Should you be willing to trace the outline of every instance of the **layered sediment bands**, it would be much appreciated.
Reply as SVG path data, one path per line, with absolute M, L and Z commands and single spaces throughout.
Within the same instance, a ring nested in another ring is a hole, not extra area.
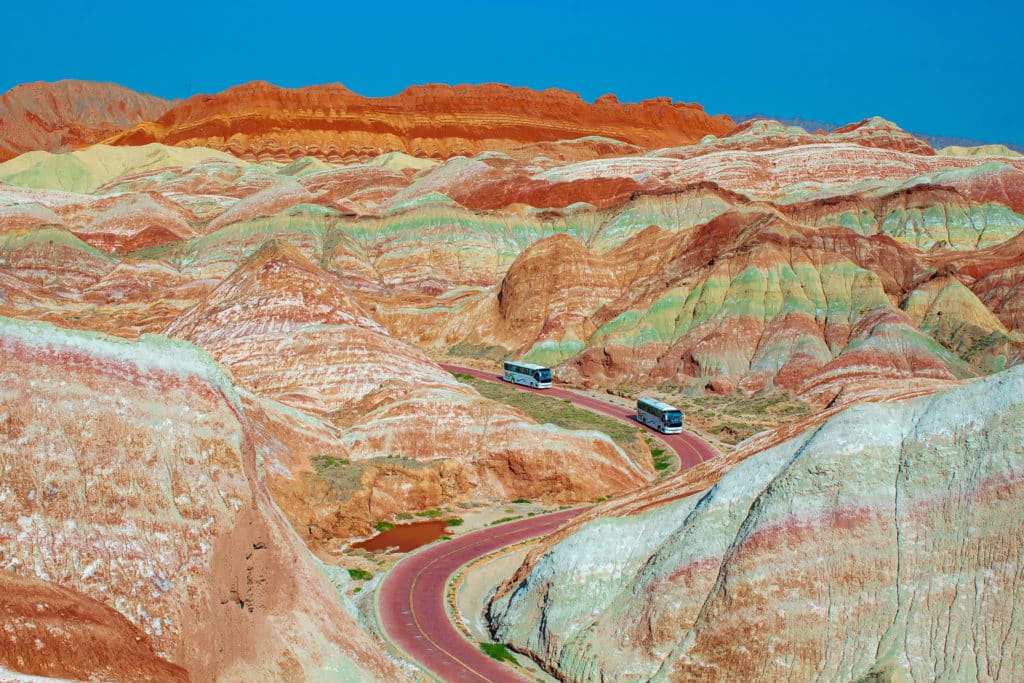
M 370 318 L 354 295 L 334 276 L 309 262 L 293 246 L 275 241 L 262 248 L 220 284 L 202 302 L 168 327 L 169 336 L 184 338 L 207 350 L 231 369 L 240 383 L 255 393 L 322 416 L 356 403 L 385 380 L 403 381 L 410 385 L 425 381 L 457 384 L 419 351 L 391 337 L 387 330 Z
M 602 517 L 599 510 L 574 523 L 532 554 L 489 606 L 492 627 L 498 639 L 536 658 L 565 681 L 592 681 L 629 678 L 663 680 L 777 680 L 781 678 L 858 680 L 870 677 L 933 680 L 937 678 L 1015 680 L 1024 675 L 1020 656 L 1024 617 L 1016 606 L 1024 596 L 1019 577 L 1024 545 L 1024 523 L 1016 512 L 1024 495 L 1024 370 L 1016 368 L 943 393 L 911 400 L 854 406 L 783 442 L 739 461 L 706 492 L 690 483 L 708 473 L 693 471 L 618 502 Z
M 600 383 L 664 381 L 745 391 L 784 389 L 828 401 L 844 382 L 866 382 L 873 369 L 866 356 L 838 357 L 877 328 L 878 377 L 916 383 L 967 377 L 961 360 L 984 373 L 1017 362 L 1015 270 L 1020 263 L 1024 165 L 1012 159 L 942 157 L 915 152 L 914 139 L 886 122 L 871 121 L 834 136 L 811 135 L 767 124 L 745 127 L 734 135 L 638 157 L 633 147 L 604 138 L 535 143 L 436 162 L 394 153 L 345 167 L 306 157 L 281 166 L 218 158 L 183 167 L 145 166 L 147 157 L 131 158 L 130 170 L 88 195 L 0 186 L 0 229 L 11 274 L 49 297 L 61 295 L 81 302 L 48 315 L 74 319 L 77 326 L 130 334 L 155 330 L 207 295 L 268 240 L 285 241 L 352 295 L 397 337 L 442 352 L 456 346 L 472 353 L 513 354 L 555 366 L 563 380 Z M 328 371 L 278 373 L 252 362 L 235 370 L 259 379 L 261 396 L 329 415 L 342 405 L 306 390 L 333 384 Z M 328 344 L 332 334 L 313 316 L 310 329 L 281 331 L 278 341 L 312 368 L 317 359 L 300 351 Z M 932 318 L 917 309 L 933 307 L 928 281 L 952 276 L 995 313 L 1009 336 L 991 326 L 964 291 L 939 298 Z M 97 159 L 126 148 L 100 147 L 75 154 Z M 889 322 L 881 327 L 858 323 L 877 313 Z M 562 162 L 528 150 L 564 150 Z M 380 378 L 369 378 L 355 394 L 374 390 Z M 120 270 L 118 254 L 140 248 Z M 577 161 L 574 150 L 593 150 L 593 159 Z M 152 147 L 161 159 L 176 148 Z M 134 291 L 128 281 L 134 272 L 141 280 Z M 815 377 L 827 366 L 833 381 Z M 42 318 L 41 308 L 18 315 Z M 332 350 L 329 363 L 345 363 Z
M 852 234 L 848 240 L 803 230 L 768 213 L 749 210 L 726 213 L 679 239 L 652 227 L 606 255 L 627 274 L 637 261 L 638 250 L 661 256 L 643 263 L 642 275 L 623 288 L 626 294 L 617 299 L 609 297 L 592 318 L 598 329 L 578 343 L 577 352 L 560 370 L 563 377 L 604 381 L 668 381 L 680 384 L 723 377 L 731 385 L 750 392 L 770 388 L 787 389 L 827 403 L 844 384 L 875 375 L 889 380 L 948 381 L 975 375 L 975 370 L 924 334 L 892 304 L 882 280 L 868 266 L 885 266 L 886 258 L 870 264 L 870 260 L 889 247 Z M 902 291 L 904 261 L 898 248 L 892 250 L 889 274 L 894 291 Z M 865 263 L 863 267 L 850 260 L 844 251 Z M 530 353 L 540 352 L 544 345 L 541 341 Z
M 196 236 L 186 219 L 194 217 L 184 209 L 160 194 L 146 194 L 120 195 L 110 199 L 103 199 L 80 206 L 73 205 L 62 207 L 59 211 L 64 217 L 64 222 L 75 235 L 87 243 L 106 253 L 124 253 L 144 248 L 179 242 Z
M 997 316 L 999 309 L 991 310 L 969 289 L 953 277 L 948 275 L 927 281 L 909 295 L 901 306 L 921 330 L 968 362 L 987 371 L 1001 370 L 1024 355 L 1024 336 L 1009 331 Z
M 761 151 L 812 144 L 854 144 L 866 147 L 886 149 L 920 155 L 934 155 L 934 151 L 926 142 L 907 133 L 891 122 L 879 117 L 874 117 L 839 128 L 828 133 L 810 133 L 797 126 L 787 126 L 773 120 L 757 119 L 744 122 L 725 135 L 718 138 L 708 138 L 689 148 L 658 151 L 680 158 L 688 158 L 714 151 Z
M 555 235 L 536 242 L 521 253 L 509 268 L 498 289 L 497 297 L 499 314 L 506 327 L 526 339 L 536 338 L 544 328 L 556 323 L 552 315 L 577 315 L 587 318 L 601 305 L 619 295 L 621 287 L 612 265 L 602 257 L 593 254 L 569 235 Z
M 79 292 L 95 284 L 115 266 L 116 262 L 106 254 L 90 246 L 66 230 L 58 228 L 11 230 L 0 233 L 0 268 L 44 290 L 56 293 L 70 293 Z
M 171 145 L 214 147 L 243 158 L 264 161 L 286 161 L 308 155 L 337 163 L 344 159 L 371 158 L 383 152 L 401 152 L 418 157 L 446 158 L 489 150 L 502 150 L 536 142 L 565 140 L 595 135 L 649 148 L 692 143 L 707 134 L 723 134 L 734 126 L 727 116 L 708 117 L 699 105 L 673 103 L 665 98 L 624 105 L 609 95 L 589 105 L 573 93 L 556 90 L 537 91 L 494 84 L 457 86 L 433 85 L 410 87 L 395 97 L 364 98 L 337 84 L 294 89 L 279 88 L 264 82 L 252 82 L 212 95 L 199 95 L 179 104 L 154 121 L 144 123 L 107 139 L 107 144 L 136 145 L 158 142 Z
M 0 584 L 4 597 L 4 607 L 0 614 L 0 627 L 5 633 L 4 647 L 0 652 L 0 676 L 12 671 L 50 679 L 93 680 L 170 681 L 181 682 L 190 680 L 187 671 L 157 656 L 146 634 L 112 608 L 57 584 L 0 570 Z
M 879 196 L 858 195 L 817 200 L 788 206 L 783 209 L 792 220 L 809 226 L 840 226 L 864 235 L 883 234 L 900 242 L 922 249 L 942 248 L 947 249 L 972 250 L 993 246 L 1024 231 L 1024 215 L 1010 209 L 1003 203 L 971 200 L 957 189 L 924 183 Z
M 117 610 L 151 641 L 156 651 L 186 670 L 194 680 L 299 680 L 319 677 L 399 679 L 403 677 L 358 628 L 339 597 L 268 496 L 246 424 L 243 405 L 224 371 L 205 354 L 187 343 L 149 336 L 136 342 L 0 318 L 0 415 L 0 464 L 4 472 L 0 509 L 0 568 L 29 580 L 52 581 Z M 99 659 L 104 649 L 82 642 L 69 624 L 68 653 L 92 650 Z M 122 643 L 128 654 L 134 640 Z
M 24 152 L 35 150 L 62 152 L 81 146 L 95 143 L 120 130 L 141 122 L 158 118 L 172 106 L 173 102 L 135 92 L 115 84 L 72 80 L 64 80 L 51 83 L 41 82 L 18 85 L 0 96 L 0 120 L 4 124 L 0 134 L 0 162 L 13 158 Z
M 374 522 L 400 511 L 433 507 L 464 499 L 527 497 L 565 503 L 591 499 L 605 492 L 629 490 L 651 476 L 604 436 L 594 433 L 577 434 L 531 423 L 519 412 L 485 399 L 441 369 L 417 349 L 393 337 L 371 317 L 360 300 L 332 274 L 309 262 L 291 245 L 270 242 L 249 259 L 201 302 L 168 327 L 168 334 L 193 341 L 230 368 L 238 383 L 254 394 L 250 399 L 253 427 L 269 466 L 269 485 L 296 527 L 315 546 L 369 532 Z
M 989 309 L 993 311 L 1007 327 L 1019 333 L 1024 333 L 1024 263 L 1015 265 L 1009 265 L 993 270 L 984 277 L 971 285 L 971 289 Z
M 217 150 L 198 148 L 185 149 L 156 144 L 137 147 L 115 147 L 104 145 L 93 145 L 77 151 L 58 154 L 42 151 L 28 152 L 0 164 L 0 181 L 24 187 L 86 193 L 97 191 L 113 180 L 144 173 L 170 173 L 169 169 L 193 166 L 209 159 L 224 162 L 244 163 L 230 155 Z

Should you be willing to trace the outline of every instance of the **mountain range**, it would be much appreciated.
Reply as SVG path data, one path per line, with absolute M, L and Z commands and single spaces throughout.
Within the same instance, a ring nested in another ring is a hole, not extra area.
M 105 84 L 62 82 L 18 86 L 0 101 L 0 570 L 3 591 L 18 598 L 0 620 L 15 645 L 0 649 L 0 671 L 77 680 L 401 680 L 412 677 L 369 630 L 355 583 L 342 566 L 349 542 L 414 511 L 527 499 L 565 506 L 613 496 L 543 542 L 496 593 L 487 613 L 494 636 L 565 680 L 843 678 L 1020 678 L 1021 589 L 1021 360 L 1024 355 L 1024 158 L 998 146 L 948 152 L 880 117 L 820 131 L 763 119 L 739 122 L 663 98 L 634 104 L 503 86 L 417 86 L 389 98 L 365 98 L 337 85 L 285 90 L 260 81 L 174 103 Z M 686 424 L 720 445 L 724 457 L 660 479 L 650 440 L 557 428 L 486 396 L 440 367 L 448 361 L 492 369 L 509 356 L 548 365 L 561 384 L 618 398 L 656 395 L 686 409 Z

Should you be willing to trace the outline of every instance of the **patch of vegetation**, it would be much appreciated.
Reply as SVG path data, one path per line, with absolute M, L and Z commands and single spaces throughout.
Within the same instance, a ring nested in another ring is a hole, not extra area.
M 511 501 L 512 503 L 517 504 L 527 504 L 531 503 L 531 501 L 527 499 L 523 498 L 518 498 L 516 499 Z
M 374 528 L 379 532 L 385 532 L 391 530 L 395 528 L 395 524 L 384 520 L 381 520 L 374 524 Z
M 446 521 L 446 527 L 456 527 L 460 526 L 464 524 L 464 520 L 456 517 L 457 518 L 451 518 Z
M 442 512 L 440 509 L 428 509 L 428 510 L 417 512 L 414 514 L 419 517 L 430 518 L 432 519 L 441 516 Z
M 351 460 L 348 458 L 343 458 L 327 455 L 318 455 L 311 458 L 312 462 L 317 469 L 326 469 L 351 464 Z
M 520 519 L 523 517 L 521 516 L 513 516 L 509 517 L 504 517 L 496 520 L 490 523 L 489 526 L 499 525 L 500 524 Z
M 401 520 L 410 520 L 414 517 L 412 513 L 404 512 L 400 512 L 395 515 L 396 519 Z
M 450 347 L 447 352 L 449 356 L 465 358 L 500 360 L 508 356 L 509 350 L 501 346 L 469 344 L 470 343 L 460 343 Z
M 444 541 L 450 540 L 453 538 L 450 536 L 445 535 L 440 537 L 439 540 Z
M 507 384 L 500 384 L 467 376 L 455 374 L 459 380 L 474 387 L 480 394 L 488 398 L 522 410 L 533 420 L 539 423 L 550 423 L 566 429 L 577 430 L 595 430 L 603 432 L 624 449 L 635 443 L 637 436 L 637 428 L 608 416 L 601 415 L 574 405 L 571 402 L 523 391 Z
M 386 466 L 390 469 L 399 468 L 412 471 L 416 471 L 431 467 L 439 467 L 442 460 L 423 462 L 394 455 L 352 461 L 347 458 L 322 454 L 310 458 L 314 473 L 305 473 L 301 476 L 316 478 L 321 484 L 326 481 L 329 486 L 330 495 L 333 500 L 342 503 L 349 500 L 364 487 L 363 478 L 365 473 L 375 467 Z
M 371 572 L 361 569 L 351 569 L 351 568 L 347 570 L 349 575 L 351 579 L 364 581 L 369 580 L 373 578 L 373 574 Z
M 667 452 L 667 450 L 662 448 L 652 448 L 651 453 L 653 460 L 655 470 L 659 472 L 666 470 L 672 465 L 672 458 Z
M 507 662 L 519 666 L 518 662 L 508 648 L 502 644 L 498 643 L 480 643 L 480 649 L 485 654 L 500 662 Z
M 600 496 L 596 498 L 595 498 L 593 502 L 595 503 L 599 503 L 604 502 L 608 500 L 608 496 Z

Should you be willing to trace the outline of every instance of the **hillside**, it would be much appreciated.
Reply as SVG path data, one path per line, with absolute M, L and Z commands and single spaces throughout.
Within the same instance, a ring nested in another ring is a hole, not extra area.
M 29 151 L 64 152 L 95 143 L 124 128 L 159 117 L 173 105 L 171 101 L 135 92 L 116 84 L 74 80 L 64 80 L 51 83 L 41 82 L 18 85 L 0 96 L 0 163 Z
M 777 680 L 781 678 L 862 680 L 971 679 L 1015 680 L 1024 674 L 1018 652 L 1024 619 L 1015 606 L 1024 596 L 1018 578 L 1024 527 L 1017 512 L 1024 493 L 1024 460 L 1019 446 L 1024 438 L 1024 371 L 1018 368 L 926 398 L 851 407 L 765 451 L 738 450 L 719 463 L 714 485 L 702 491 L 700 468 L 576 520 L 531 555 L 490 605 L 491 624 L 497 639 L 537 659 L 564 681 L 594 681 L 634 677 L 645 680 Z

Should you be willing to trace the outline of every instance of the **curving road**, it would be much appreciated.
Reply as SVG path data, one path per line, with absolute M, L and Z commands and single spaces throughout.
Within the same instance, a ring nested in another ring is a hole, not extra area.
M 606 402 L 581 393 L 556 387 L 542 390 L 511 384 L 522 390 L 562 399 L 571 400 L 575 405 L 625 421 L 634 426 L 643 428 L 655 434 L 677 453 L 680 459 L 680 470 L 685 470 L 718 455 L 717 451 L 709 444 L 698 436 L 685 431 L 679 434 L 667 435 L 647 427 L 636 420 L 634 410 Z M 491 372 L 451 365 L 442 364 L 441 367 L 447 371 L 470 375 L 479 379 L 504 383 L 500 375 Z
M 445 591 L 449 577 L 462 566 L 503 547 L 548 534 L 585 509 L 579 508 L 526 519 L 479 531 L 424 549 L 402 560 L 387 574 L 377 594 L 377 607 L 383 629 L 392 642 L 410 657 L 444 681 L 479 683 L 483 681 L 529 681 L 513 669 L 483 654 L 476 644 L 466 639 L 449 621 L 445 606 Z M 582 394 L 555 387 L 539 390 L 518 386 L 523 390 L 572 401 L 576 405 L 608 415 L 643 428 L 635 419 L 633 411 Z M 693 434 L 666 435 L 654 432 L 676 452 L 680 460 L 680 469 L 684 470 L 717 455 L 713 447 Z M 489 381 L 502 382 L 500 376 L 490 372 L 450 365 L 441 365 L 447 371 L 467 374 Z

